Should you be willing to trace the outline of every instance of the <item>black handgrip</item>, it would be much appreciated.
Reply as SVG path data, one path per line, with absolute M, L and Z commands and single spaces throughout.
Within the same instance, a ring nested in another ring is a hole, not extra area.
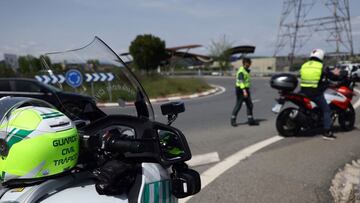
M 113 152 L 117 152 L 124 153 L 128 152 L 135 153 L 140 153 L 142 150 L 142 143 L 138 141 L 129 140 L 119 139 L 113 139 L 115 138 L 108 140 L 106 144 L 106 150 Z

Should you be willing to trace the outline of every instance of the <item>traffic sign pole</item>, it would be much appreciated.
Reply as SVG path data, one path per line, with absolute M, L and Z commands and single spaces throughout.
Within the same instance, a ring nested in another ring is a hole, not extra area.
M 95 83 L 91 82 L 91 90 L 92 96 L 93 98 L 95 94 L 94 91 L 94 84 Z
M 108 84 L 108 88 L 109 98 L 110 102 L 112 102 L 112 90 L 111 83 L 109 80 Z

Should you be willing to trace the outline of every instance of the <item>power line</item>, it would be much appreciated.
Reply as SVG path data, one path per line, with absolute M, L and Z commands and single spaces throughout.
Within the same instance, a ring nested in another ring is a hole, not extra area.
M 289 54 L 290 64 L 292 65 L 294 56 L 303 48 L 308 41 L 311 41 L 312 34 L 321 32 L 322 36 L 324 36 L 324 41 L 331 45 L 335 45 L 335 49 L 333 52 L 337 54 L 346 54 L 353 55 L 353 43 L 350 16 L 350 9 L 349 0 L 284 0 L 283 4 L 274 56 L 276 56 L 287 50 Z M 316 4 L 320 5 L 319 9 L 324 9 L 324 13 L 328 13 L 328 16 L 318 17 L 312 17 L 320 11 L 314 8 Z

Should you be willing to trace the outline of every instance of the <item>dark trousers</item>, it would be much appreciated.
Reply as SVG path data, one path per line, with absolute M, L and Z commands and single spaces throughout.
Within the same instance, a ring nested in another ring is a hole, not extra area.
M 245 102 L 245 103 L 247 107 L 247 111 L 248 119 L 253 119 L 253 105 L 249 89 L 246 89 L 248 96 L 246 97 L 244 97 L 243 92 L 243 90 L 237 87 L 236 88 L 236 103 L 232 113 L 232 119 L 236 119 L 237 115 L 241 108 L 243 102 Z
M 311 98 L 319 107 L 322 110 L 323 114 L 323 127 L 324 131 L 327 131 L 331 129 L 332 122 L 331 117 L 331 110 L 328 104 L 327 103 L 325 98 L 323 94 L 316 96 L 312 98 Z

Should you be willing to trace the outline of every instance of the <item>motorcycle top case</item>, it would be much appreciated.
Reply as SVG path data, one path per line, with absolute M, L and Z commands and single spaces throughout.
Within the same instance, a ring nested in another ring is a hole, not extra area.
M 278 90 L 285 91 L 291 91 L 295 90 L 298 84 L 298 80 L 296 76 L 288 73 L 281 73 L 272 76 L 270 82 L 271 87 Z

